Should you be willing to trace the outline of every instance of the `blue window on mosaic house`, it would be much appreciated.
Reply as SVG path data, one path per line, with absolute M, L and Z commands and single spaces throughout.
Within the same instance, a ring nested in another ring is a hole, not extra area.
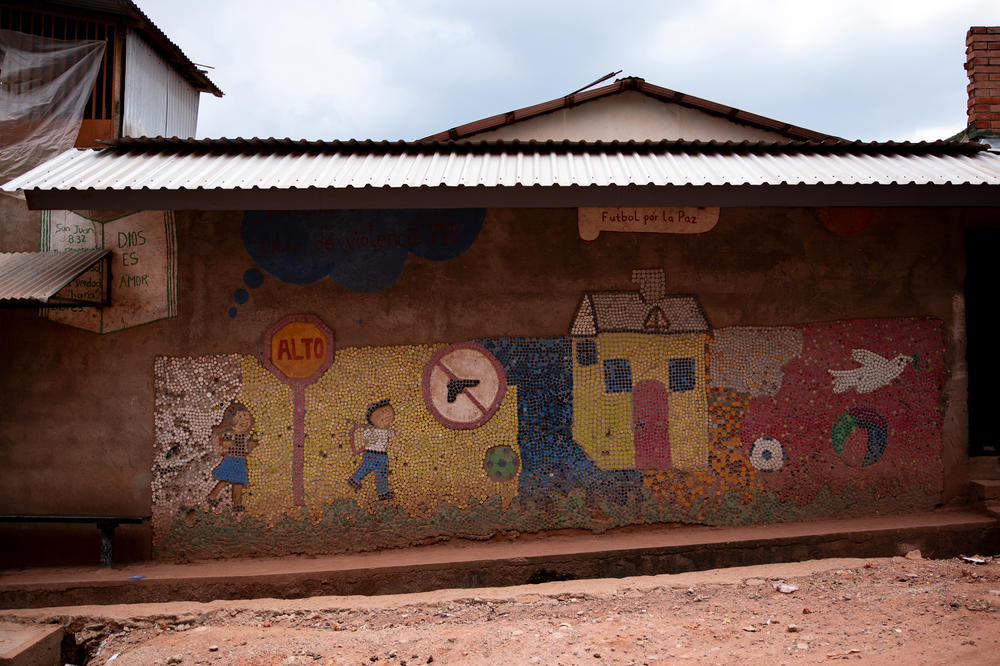
M 605 387 L 607 393 L 632 392 L 632 377 L 630 363 L 627 359 L 610 359 L 603 362 Z
M 669 384 L 669 390 L 672 392 L 679 392 L 692 390 L 695 386 L 696 375 L 695 374 L 695 362 L 693 358 L 670 359 L 668 368 Z
M 596 364 L 597 360 L 597 348 L 595 340 L 581 340 L 576 343 L 577 363 L 582 366 L 588 366 Z

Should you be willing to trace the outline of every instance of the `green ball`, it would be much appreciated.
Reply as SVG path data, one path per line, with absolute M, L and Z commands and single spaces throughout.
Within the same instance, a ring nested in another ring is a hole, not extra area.
M 516 477 L 519 466 L 519 459 L 517 455 L 510 446 L 503 445 L 492 447 L 486 451 L 483 464 L 484 469 L 491 480 L 498 482 L 506 481 Z

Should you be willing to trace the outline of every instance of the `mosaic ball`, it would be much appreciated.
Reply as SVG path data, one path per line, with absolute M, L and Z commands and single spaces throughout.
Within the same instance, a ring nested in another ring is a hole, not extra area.
M 486 451 L 484 458 L 484 468 L 488 476 L 491 480 L 499 482 L 509 480 L 515 477 L 519 466 L 519 458 L 512 448 L 504 445 L 492 447 Z
M 751 464 L 760 471 L 775 471 L 779 470 L 784 466 L 785 454 L 784 448 L 778 440 L 770 437 L 761 437 L 756 440 L 752 446 L 749 457 Z

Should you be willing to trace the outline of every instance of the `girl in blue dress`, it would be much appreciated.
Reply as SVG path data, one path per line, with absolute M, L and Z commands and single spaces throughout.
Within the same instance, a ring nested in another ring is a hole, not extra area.
M 213 427 L 212 432 L 222 453 L 222 461 L 212 470 L 212 477 L 218 481 L 208 497 L 208 502 L 211 507 L 217 507 L 220 501 L 220 496 L 226 484 L 231 485 L 232 511 L 236 513 L 243 512 L 242 495 L 244 486 L 248 484 L 248 477 L 246 457 L 259 443 L 252 438 L 253 417 L 242 403 L 235 402 L 227 409 L 222 421 L 218 426 Z

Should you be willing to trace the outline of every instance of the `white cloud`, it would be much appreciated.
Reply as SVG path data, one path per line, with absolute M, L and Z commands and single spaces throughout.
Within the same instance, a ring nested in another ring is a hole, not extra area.
M 812 128 L 853 138 L 901 138 L 921 130 L 964 123 L 964 35 L 969 25 L 1000 25 L 1000 4 L 994 0 L 847 0 L 833 1 L 773 0 L 767 3 L 733 0 L 708 0 L 691 4 L 645 0 L 620 2 L 510 0 L 502 5 L 428 0 L 309 1 L 217 0 L 138 0 L 143 9 L 193 60 L 215 66 L 210 75 L 228 94 L 221 101 L 202 96 L 201 135 L 289 135 L 295 138 L 413 138 L 482 117 L 558 97 L 615 68 L 668 87 Z
M 1000 19 L 997 3 L 983 0 L 955 0 L 947 3 L 935 0 L 770 0 L 766 3 L 748 2 L 744 0 L 709 0 L 691 5 L 689 10 L 654 20 L 654 39 L 640 42 L 645 45 L 644 53 L 651 58 L 688 61 L 706 57 L 716 59 L 722 55 L 755 61 L 784 59 L 790 57 L 816 58 L 820 54 L 848 53 L 856 49 L 866 50 L 907 38 L 922 31 L 939 27 L 945 18 L 981 12 L 983 18 L 993 21 Z
M 221 104 L 204 98 L 198 134 L 208 136 L 246 134 L 317 139 L 382 137 L 392 133 L 392 127 L 403 125 L 408 115 L 431 107 L 426 87 L 441 71 L 450 70 L 453 76 L 467 78 L 484 63 L 500 67 L 502 60 L 493 37 L 477 33 L 476 27 L 450 16 L 421 15 L 416 4 L 396 2 L 310 2 L 286 3 L 276 11 L 273 3 L 228 1 L 214 5 L 215 33 L 211 35 L 211 50 L 197 58 L 209 59 L 215 67 L 211 76 L 227 93 Z M 188 52 L 192 50 L 178 34 L 173 36 Z M 195 32 L 202 47 L 209 35 Z M 184 33 L 188 26 L 178 23 L 176 28 Z

